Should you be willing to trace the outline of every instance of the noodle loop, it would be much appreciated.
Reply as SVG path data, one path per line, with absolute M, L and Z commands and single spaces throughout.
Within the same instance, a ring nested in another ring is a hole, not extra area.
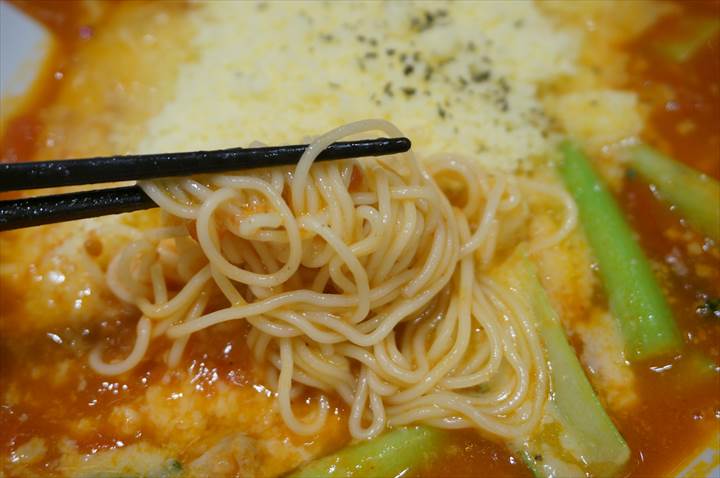
M 389 136 L 402 135 L 393 125 L 381 120 L 366 120 L 344 126 L 322 136 L 312 143 L 295 167 L 238 174 L 218 174 L 200 178 L 145 182 L 140 185 L 162 208 L 167 227 L 128 245 L 115 259 L 108 270 L 108 283 L 117 296 L 142 310 L 136 346 L 126 360 L 109 364 L 102 361 L 98 349 L 89 362 L 98 373 L 115 374 L 137 365 L 153 337 L 163 334 L 174 341 L 167 360 L 170 366 L 177 365 L 190 335 L 218 323 L 242 319 L 251 324 L 248 342 L 256 360 L 267 368 L 267 384 L 276 391 L 281 417 L 292 431 L 306 435 L 318 432 L 326 421 L 330 393 L 338 396 L 349 406 L 349 430 L 354 438 L 373 437 L 388 427 L 421 422 L 448 428 L 471 427 L 508 440 L 528 433 L 538 422 L 548 393 L 547 371 L 540 342 L 522 298 L 492 281 L 489 269 L 501 254 L 509 252 L 524 238 L 529 212 L 526 190 L 556 197 L 567 213 L 558 232 L 535 248 L 551 246 L 564 238 L 574 226 L 575 212 L 571 201 L 548 185 L 504 175 L 491 175 L 462 158 L 446 157 L 429 162 L 425 171 L 410 152 L 397 157 L 312 164 L 317 155 L 330 144 L 346 136 L 378 129 Z M 307 417 L 297 417 L 293 410 L 292 399 L 307 389 L 316 390 L 319 407 Z

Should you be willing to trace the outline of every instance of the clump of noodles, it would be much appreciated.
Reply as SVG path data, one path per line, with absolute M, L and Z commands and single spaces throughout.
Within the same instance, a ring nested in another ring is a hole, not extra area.
M 215 324 L 242 319 L 252 326 L 247 339 L 257 362 L 267 365 L 268 384 L 276 393 L 280 412 L 289 429 L 305 435 L 319 431 L 328 415 L 328 394 L 336 394 L 350 407 L 349 430 L 354 438 L 373 437 L 389 426 L 423 422 L 443 428 L 471 427 L 508 440 L 527 435 L 540 420 L 548 392 L 548 374 L 542 347 L 525 303 L 516 291 L 505 289 L 492 280 L 487 271 L 499 253 L 511 251 L 522 238 L 529 214 L 527 195 L 540 194 L 556 197 L 566 214 L 557 232 L 530 247 L 548 247 L 560 241 L 575 225 L 575 207 L 561 189 L 522 178 L 488 174 L 476 165 L 455 157 L 437 158 L 424 170 L 410 153 L 384 158 L 312 163 L 324 147 L 346 136 L 377 130 L 391 136 L 402 136 L 396 126 L 381 120 L 365 120 L 337 128 L 314 141 L 295 167 L 142 183 L 143 190 L 164 210 L 166 226 L 132 243 L 113 260 L 107 274 L 109 286 L 119 298 L 136 305 L 142 313 L 133 350 L 123 361 L 107 363 L 98 347 L 90 355 L 90 364 L 100 374 L 120 374 L 141 362 L 152 338 L 165 335 L 174 341 L 166 359 L 171 367 L 177 365 L 190 335 Z M 292 400 L 309 389 L 315 392 L 318 410 L 301 417 L 293 411 Z M 210 306 L 212 297 L 222 296 L 221 306 Z

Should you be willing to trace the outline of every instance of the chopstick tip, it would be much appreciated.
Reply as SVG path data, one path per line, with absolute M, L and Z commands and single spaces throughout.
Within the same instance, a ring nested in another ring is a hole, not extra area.
M 395 152 L 400 153 L 410 151 L 412 144 L 410 139 L 406 137 L 399 137 L 397 138 L 393 138 L 392 140 L 394 148 L 393 149 Z

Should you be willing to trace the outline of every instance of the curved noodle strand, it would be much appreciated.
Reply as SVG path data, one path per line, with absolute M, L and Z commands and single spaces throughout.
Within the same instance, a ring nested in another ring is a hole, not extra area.
M 184 178 L 139 183 L 163 210 L 164 229 L 144 233 L 114 258 L 106 275 L 109 287 L 120 299 L 135 304 L 143 313 L 132 352 L 123 361 L 104 363 L 100 347 L 91 352 L 90 365 L 100 374 L 117 375 L 139 364 L 154 336 L 165 336 L 174 342 L 167 354 L 168 366 L 178 365 L 191 334 L 224 322 L 242 320 L 249 324 L 248 345 L 276 395 L 280 414 L 290 430 L 307 436 L 321 430 L 329 413 L 328 396 L 337 395 L 349 408 L 348 430 L 355 439 L 375 436 L 387 427 L 422 422 L 445 428 L 471 427 L 508 441 L 528 433 L 539 423 L 548 393 L 548 375 L 540 341 L 523 298 L 493 281 L 488 272 L 503 254 L 525 241 L 531 196 L 544 196 L 564 211 L 557 231 L 531 246 L 536 250 L 552 246 L 565 238 L 575 226 L 576 209 L 566 193 L 553 184 L 485 171 L 472 161 L 450 154 L 421 166 L 410 152 L 390 157 L 314 164 L 316 157 L 332 142 L 376 130 L 393 137 L 402 133 L 383 119 L 351 123 L 322 135 L 310 145 L 294 168 L 210 175 L 197 180 Z M 300 417 L 292 401 L 309 392 L 317 402 L 316 410 Z

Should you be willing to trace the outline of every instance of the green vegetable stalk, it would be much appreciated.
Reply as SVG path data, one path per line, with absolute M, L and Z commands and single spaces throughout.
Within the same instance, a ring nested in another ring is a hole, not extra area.
M 546 412 L 549 416 L 543 421 L 544 425 L 520 447 L 520 453 L 525 462 L 538 478 L 562 475 L 563 471 L 557 468 L 560 458 L 555 461 L 548 455 L 543 456 L 541 450 L 563 447 L 559 436 L 568 437 L 574 443 L 573 450 L 555 450 L 554 455 L 573 455 L 575 462 L 596 476 L 613 476 L 628 460 L 630 453 L 628 446 L 606 413 L 593 390 L 572 347 L 568 342 L 559 319 L 538 279 L 535 265 L 520 250 L 503 265 L 500 280 L 519 291 L 527 298 L 532 311 L 536 326 L 544 345 L 547 359 L 549 363 L 552 388 L 552 397 Z
M 629 156 L 630 165 L 646 180 L 654 185 L 663 200 L 677 207 L 684 218 L 702 233 L 716 241 L 720 241 L 720 183 L 714 179 L 670 158 L 646 145 L 640 145 L 631 148 Z
M 117 471 L 113 470 L 101 471 L 94 471 L 87 473 L 81 472 L 71 472 L 70 474 L 79 478 L 181 478 L 183 471 L 182 464 L 177 459 L 169 459 L 161 466 L 153 471 Z M 137 466 L 143 466 L 139 464 Z
M 640 247 L 633 237 L 633 233 L 611 195 L 594 171 L 584 153 L 573 142 L 564 142 L 560 148 L 564 158 L 560 170 L 567 188 L 575 198 L 579 209 L 580 218 L 590 245 L 598 261 L 599 271 L 613 314 L 620 323 L 628 357 L 636 361 L 678 352 L 683 344 L 669 307 L 652 272 L 649 264 Z
M 362 477 L 389 477 L 398 476 L 408 468 L 416 468 L 424 465 L 437 456 L 441 450 L 445 435 L 442 431 L 428 427 L 420 426 L 392 430 L 375 438 L 346 447 L 334 454 L 311 462 L 289 476 L 289 478 L 320 478 L 337 476 L 345 478 Z

